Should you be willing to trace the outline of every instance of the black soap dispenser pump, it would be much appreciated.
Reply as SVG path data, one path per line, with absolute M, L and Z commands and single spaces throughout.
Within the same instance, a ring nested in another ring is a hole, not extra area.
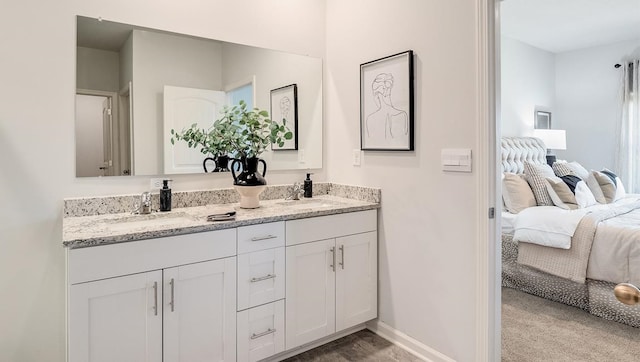
M 312 185 L 312 181 L 310 178 L 310 173 L 308 173 L 306 174 L 306 178 L 304 181 L 304 187 L 303 185 L 304 193 L 304 197 L 307 198 L 311 198 L 313 195 Z
M 164 180 L 163 181 L 163 186 L 161 190 L 160 191 L 160 211 L 171 211 L 171 203 L 172 205 L 171 196 L 171 190 L 168 185 L 169 181 L 173 181 L 172 180 L 166 179 Z

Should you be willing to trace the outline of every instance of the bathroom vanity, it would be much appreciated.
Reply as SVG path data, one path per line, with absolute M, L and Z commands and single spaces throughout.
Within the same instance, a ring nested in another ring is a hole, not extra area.
M 63 223 L 64 243 L 67 249 L 68 291 L 68 341 L 69 361 L 240 361 L 279 360 L 364 327 L 364 323 L 377 317 L 377 209 L 379 205 L 379 190 L 373 190 L 378 199 L 358 200 L 328 194 L 298 201 L 262 200 L 260 208 L 251 210 L 237 208 L 237 204 L 219 204 L 174 208 L 172 212 L 147 215 L 133 215 L 126 213 L 65 217 Z M 207 222 L 206 215 L 236 208 L 236 220 Z

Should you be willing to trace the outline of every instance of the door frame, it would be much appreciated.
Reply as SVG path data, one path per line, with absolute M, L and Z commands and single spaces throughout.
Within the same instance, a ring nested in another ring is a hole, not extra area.
M 477 48 L 477 98 L 478 128 L 476 143 L 478 148 L 476 169 L 478 173 L 476 180 L 478 238 L 476 245 L 476 289 L 475 293 L 476 307 L 476 361 L 499 361 L 501 357 L 501 273 L 500 220 L 499 205 L 501 205 L 501 191 L 498 187 L 500 178 L 500 148 L 498 144 L 500 137 L 500 21 L 499 9 L 501 0 L 476 0 L 477 14 Z

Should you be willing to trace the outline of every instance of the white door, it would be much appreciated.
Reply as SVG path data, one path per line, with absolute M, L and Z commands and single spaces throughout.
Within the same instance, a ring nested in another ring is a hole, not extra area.
M 202 163 L 207 156 L 201 153 L 199 148 L 188 148 L 187 143 L 181 141 L 171 144 L 171 129 L 180 132 L 195 123 L 200 128 L 207 130 L 211 127 L 216 119 L 220 117 L 220 111 L 226 103 L 226 92 L 200 89 L 164 86 L 164 127 L 163 132 L 164 174 L 189 173 L 204 173 Z
M 330 239 L 287 247 L 286 256 L 286 349 L 293 348 L 315 340 L 331 334 L 335 331 L 335 243 L 334 239 Z
M 164 358 L 163 362 L 236 361 L 236 257 L 228 258 L 164 269 Z
M 376 231 L 348 236 L 336 238 L 337 254 L 336 295 L 336 332 L 368 321 L 377 317 L 377 236 Z
M 73 285 L 70 287 L 69 340 L 69 362 L 113 362 L 162 361 L 162 271 L 155 271 Z
M 76 149 L 76 176 L 81 177 L 92 177 L 104 175 L 104 159 L 103 132 L 104 122 L 102 108 L 103 103 L 108 97 L 79 94 L 76 94 L 76 123 L 75 127 Z

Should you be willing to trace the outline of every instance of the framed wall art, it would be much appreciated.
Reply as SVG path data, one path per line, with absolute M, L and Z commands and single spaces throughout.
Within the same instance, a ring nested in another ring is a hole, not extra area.
M 361 150 L 408 151 L 414 150 L 414 100 L 413 77 L 413 50 L 403 52 L 368 62 L 360 65 L 360 112 Z
M 285 140 L 282 147 L 276 144 L 272 144 L 272 148 L 274 151 L 279 150 L 298 150 L 298 121 L 297 98 L 297 84 L 293 84 L 271 90 L 270 93 L 270 109 L 271 119 L 279 125 L 285 124 L 293 134 L 293 138 L 289 140 Z

